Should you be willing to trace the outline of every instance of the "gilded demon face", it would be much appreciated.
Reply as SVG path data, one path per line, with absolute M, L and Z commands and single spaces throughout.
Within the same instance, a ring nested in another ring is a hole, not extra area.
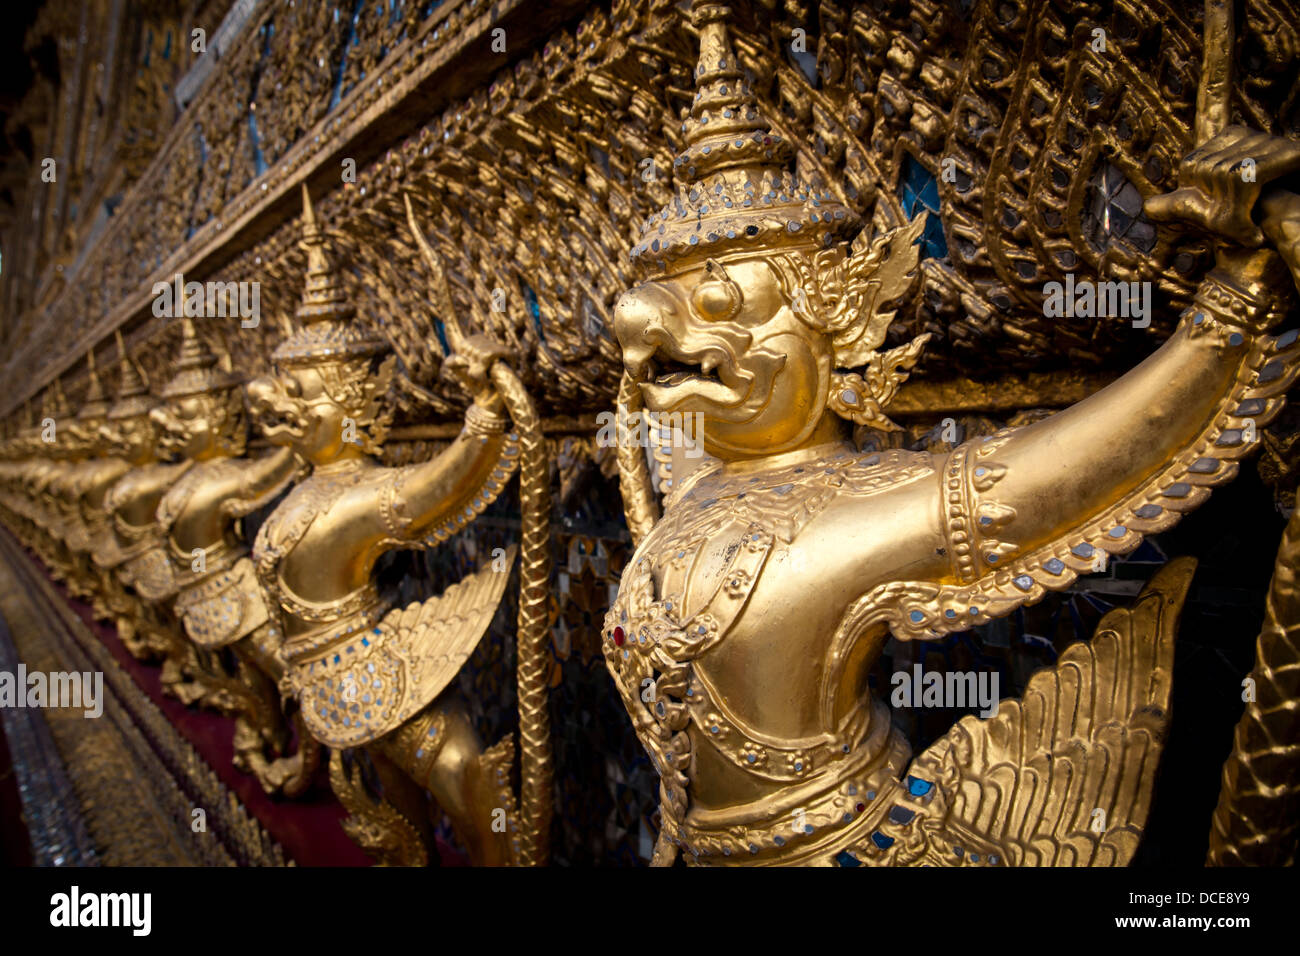
M 272 444 L 291 447 L 314 465 L 324 465 L 337 460 L 358 440 L 358 412 L 347 408 L 330 395 L 320 368 L 307 366 L 293 368 L 275 377 L 260 377 L 249 384 L 247 392 L 248 409 L 256 424 Z
M 137 414 L 119 418 L 110 418 L 100 429 L 100 436 L 112 455 L 119 457 L 138 465 L 148 463 L 156 458 L 167 457 L 159 434 L 160 430 L 151 419 L 150 414 Z
M 150 419 L 161 433 L 163 448 L 190 460 L 203 460 L 216 456 L 222 449 L 223 430 L 228 428 L 230 389 L 223 389 L 213 393 L 201 393 L 173 398 L 150 413 Z
M 772 267 L 760 257 L 720 262 L 711 260 L 670 277 L 644 283 L 623 294 L 615 309 L 615 331 L 622 347 L 626 372 L 640 388 L 647 408 L 656 413 L 702 413 L 705 447 L 710 454 L 729 460 L 765 456 L 797 448 L 809 438 L 824 414 L 833 354 L 828 336 L 803 321 L 795 310 L 809 308 L 801 296 L 789 297 Z
M 67 430 L 76 447 L 76 454 L 82 457 L 94 457 L 107 452 L 108 446 L 101 434 L 101 429 L 106 420 L 103 416 L 96 415 L 77 419 L 68 425 Z

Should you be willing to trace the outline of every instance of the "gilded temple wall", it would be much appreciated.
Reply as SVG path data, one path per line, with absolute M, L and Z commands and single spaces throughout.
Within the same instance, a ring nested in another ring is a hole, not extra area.
M 200 334 L 248 377 L 271 372 L 271 352 L 288 337 L 307 264 L 298 212 L 304 184 L 332 238 L 360 324 L 390 341 L 399 361 L 385 401 L 396 415 L 382 459 L 393 466 L 429 460 L 456 435 L 467 396 L 444 370 L 450 318 L 433 304 L 430 272 L 407 225 L 407 197 L 446 270 L 453 306 L 468 328 L 504 343 L 541 417 L 551 475 L 550 710 L 556 750 L 556 862 L 646 863 L 655 826 L 656 776 L 613 693 L 599 651 L 603 620 L 631 552 L 612 450 L 598 442 L 598 414 L 614 406 L 623 365 L 612 325 L 615 301 L 638 280 L 627 254 L 644 219 L 669 201 L 698 49 L 676 6 L 664 0 L 345 3 L 102 1 L 45 5 L 28 44 L 54 43 L 58 77 L 41 76 L 14 122 L 30 132 L 32 156 L 10 158 L 4 173 L 15 200 L 0 227 L 0 417 L 10 438 L 55 407 L 54 382 L 76 410 L 89 387 L 87 352 L 108 383 L 116 379 L 117 331 L 152 383 L 167 380 L 181 337 L 178 321 L 156 313 L 159 281 L 257 283 L 260 320 L 200 318 Z M 858 434 L 862 446 L 931 448 L 1036 420 L 1103 387 L 1166 339 L 1212 262 L 1206 239 L 1155 226 L 1140 200 L 1171 188 L 1179 160 L 1191 149 L 1201 54 L 1201 13 L 1180 2 L 734 2 L 731 39 L 770 127 L 797 147 L 796 170 L 879 231 L 931 214 L 921 245 L 920 283 L 889 329 L 891 347 L 930 332 L 926 354 L 889 409 L 902 432 Z M 1008 694 L 1139 585 L 1162 558 L 1193 552 L 1227 575 L 1193 635 L 1209 656 L 1229 638 L 1247 646 L 1258 629 L 1258 612 L 1241 613 L 1266 587 L 1268 567 L 1229 571 L 1242 551 L 1272 556 L 1282 523 L 1273 504 L 1294 505 L 1296 416 L 1289 411 L 1263 434 L 1256 469 L 1207 511 L 1071 593 L 923 649 L 893 644 L 876 677 L 925 658 L 929 667 L 997 668 Z M 1300 8 L 1288 0 L 1249 2 L 1239 24 L 1237 108 L 1244 122 L 1280 136 L 1300 137 Z M 397 559 L 384 571 L 413 598 L 453 582 L 518 533 L 518 496 L 511 490 L 478 522 L 435 552 Z M 496 740 L 514 727 L 515 597 L 509 597 L 459 680 L 485 739 Z M 1149 328 L 1116 316 L 1074 323 L 1044 314 L 1043 285 L 1069 275 L 1076 281 L 1154 281 Z M 906 730 L 916 746 L 937 738 L 954 714 L 924 712 Z M 1218 767 L 1173 770 L 1212 797 Z M 1216 554 L 1213 544 L 1242 513 L 1254 524 Z M 250 542 L 268 508 L 244 519 Z M 42 181 L 43 160 L 54 159 L 55 180 Z

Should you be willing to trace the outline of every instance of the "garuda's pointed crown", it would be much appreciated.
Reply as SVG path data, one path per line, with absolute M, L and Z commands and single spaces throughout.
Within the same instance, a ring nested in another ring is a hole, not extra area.
M 52 387 L 44 393 L 43 398 L 42 418 L 53 418 L 57 420 L 61 420 L 70 414 L 70 407 L 59 378 L 53 380 Z
M 89 382 L 86 395 L 81 407 L 76 417 L 81 420 L 104 417 L 108 412 L 110 404 L 107 398 L 97 371 L 93 350 L 86 354 L 89 372 Z
M 856 215 L 822 186 L 803 181 L 788 168 L 795 151 L 789 142 L 773 130 L 762 116 L 732 47 L 725 21 L 731 10 L 725 6 L 696 1 L 691 20 L 699 31 L 700 52 L 695 77 L 697 92 L 690 113 L 682 127 L 687 148 L 674 160 L 675 198 L 643 224 L 640 239 L 631 252 L 631 259 L 648 271 L 671 272 L 679 260 L 704 255 L 714 257 L 751 249 L 797 244 L 821 248 L 847 236 L 860 224 Z
M 173 378 L 161 389 L 160 396 L 165 399 L 178 398 L 221 390 L 237 384 L 242 380 L 238 375 L 221 369 L 218 359 L 207 344 L 198 334 L 192 319 L 182 318 L 182 340 L 176 364 L 177 371 Z
M 272 358 L 280 366 L 309 365 L 340 362 L 359 357 L 376 355 L 388 349 L 387 340 L 371 335 L 355 321 L 355 307 L 348 302 L 347 294 L 332 261 L 328 236 L 317 222 L 305 183 L 302 188 L 303 204 L 303 236 L 301 244 L 307 254 L 307 279 L 301 303 L 295 314 L 300 326 L 274 350 Z
M 148 414 L 154 404 L 146 382 L 140 370 L 127 354 L 121 332 L 115 332 L 119 354 L 120 374 L 119 385 L 115 402 L 108 412 L 108 419 L 117 420 Z

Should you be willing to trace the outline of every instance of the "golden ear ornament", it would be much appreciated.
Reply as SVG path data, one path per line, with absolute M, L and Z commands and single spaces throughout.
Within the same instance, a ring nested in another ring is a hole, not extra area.
M 832 371 L 827 404 L 836 414 L 857 424 L 888 431 L 896 431 L 900 428 L 884 415 L 884 410 L 919 359 L 923 348 L 930 338 L 930 333 L 924 333 L 902 346 L 882 352 L 873 352 L 861 372 Z
M 897 303 L 911 292 L 918 274 L 919 248 L 916 244 L 927 223 L 924 213 L 905 225 L 887 231 L 871 240 L 864 232 L 851 244 L 848 255 L 831 264 L 828 250 L 814 256 L 817 317 L 825 322 L 825 330 L 832 336 L 834 369 L 831 374 L 827 404 L 837 415 L 858 424 L 892 432 L 899 428 L 882 413 L 919 360 L 931 334 L 925 333 L 894 349 L 878 351 L 897 312 Z
M 386 439 L 393 415 L 392 404 L 383 401 L 393 380 L 396 361 L 396 356 L 389 354 L 375 370 L 369 357 L 354 359 L 345 362 L 320 365 L 317 370 L 321 377 L 326 394 L 354 419 L 360 444 L 367 454 L 377 454 Z

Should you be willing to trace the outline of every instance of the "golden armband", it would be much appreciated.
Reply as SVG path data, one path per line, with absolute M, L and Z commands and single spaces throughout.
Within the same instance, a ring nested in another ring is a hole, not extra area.
M 1217 269 L 1210 272 L 1200 286 L 1192 304 L 1183 314 L 1183 320 L 1189 324 L 1190 335 L 1194 338 L 1212 331 L 1216 332 L 1225 344 L 1234 347 L 1242 345 L 1246 338 L 1261 335 L 1283 319 L 1287 304 L 1275 295 L 1270 287 L 1259 283 L 1242 283 L 1233 276 Z
M 493 437 L 503 432 L 507 421 L 504 415 L 489 410 L 475 402 L 469 406 L 466 412 L 464 430 L 467 434 L 483 437 Z

